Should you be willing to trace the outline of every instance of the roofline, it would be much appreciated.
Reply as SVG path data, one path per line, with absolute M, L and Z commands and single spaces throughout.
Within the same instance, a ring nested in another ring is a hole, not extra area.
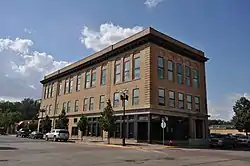
M 53 80 L 57 79 L 75 72 L 84 68 L 86 68 L 95 64 L 101 62 L 117 55 L 118 54 L 125 52 L 140 46 L 147 43 L 152 43 L 158 45 L 192 59 L 201 62 L 205 62 L 209 59 L 204 56 L 204 52 L 201 51 L 185 44 L 166 35 L 150 27 L 132 36 L 106 48 L 87 57 L 67 66 L 63 68 L 44 77 L 44 79 L 40 81 L 43 85 Z

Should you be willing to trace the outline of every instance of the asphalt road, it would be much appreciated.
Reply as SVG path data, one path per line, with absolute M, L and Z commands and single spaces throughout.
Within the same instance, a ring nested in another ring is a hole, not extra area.
M 141 148 L 125 148 L 111 147 L 96 145 L 92 145 L 58 142 L 46 142 L 42 140 L 33 140 L 25 138 L 17 138 L 13 136 L 0 136 L 0 166 L 28 166 L 26 165 L 35 166 L 67 166 L 71 165 L 78 166 L 125 166 L 129 165 L 150 166 L 161 166 L 165 165 L 176 166 L 220 166 L 225 165 L 229 166 L 233 165 L 242 166 L 250 166 L 250 152 L 238 151 L 209 150 L 179 149 L 172 149 L 166 148 L 162 149 L 145 147 Z

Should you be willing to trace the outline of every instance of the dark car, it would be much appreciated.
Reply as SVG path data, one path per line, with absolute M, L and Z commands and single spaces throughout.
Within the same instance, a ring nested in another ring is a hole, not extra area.
M 29 137 L 33 139 L 43 139 L 43 133 L 36 131 L 34 131 L 30 133 Z
M 21 128 L 21 129 L 17 131 L 16 136 L 17 137 L 29 137 L 30 131 L 29 129 Z
M 237 146 L 237 140 L 231 136 L 230 135 L 220 134 L 210 134 L 210 146 L 211 148 L 216 147 L 227 148 L 225 147 L 234 148 Z

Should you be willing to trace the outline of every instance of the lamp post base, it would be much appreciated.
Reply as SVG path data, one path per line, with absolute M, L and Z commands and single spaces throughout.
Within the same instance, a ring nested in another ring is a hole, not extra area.
M 122 140 L 122 146 L 126 146 L 125 139 L 124 137 Z

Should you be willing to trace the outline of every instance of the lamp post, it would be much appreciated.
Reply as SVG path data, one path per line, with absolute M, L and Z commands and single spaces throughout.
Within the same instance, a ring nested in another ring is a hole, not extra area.
M 122 121 L 123 119 L 122 124 L 122 146 L 126 146 L 125 139 L 126 135 L 125 128 L 125 102 L 128 101 L 128 94 L 127 96 L 128 90 L 126 89 L 124 89 L 120 91 L 120 98 L 122 102 L 123 110 L 123 112 Z

